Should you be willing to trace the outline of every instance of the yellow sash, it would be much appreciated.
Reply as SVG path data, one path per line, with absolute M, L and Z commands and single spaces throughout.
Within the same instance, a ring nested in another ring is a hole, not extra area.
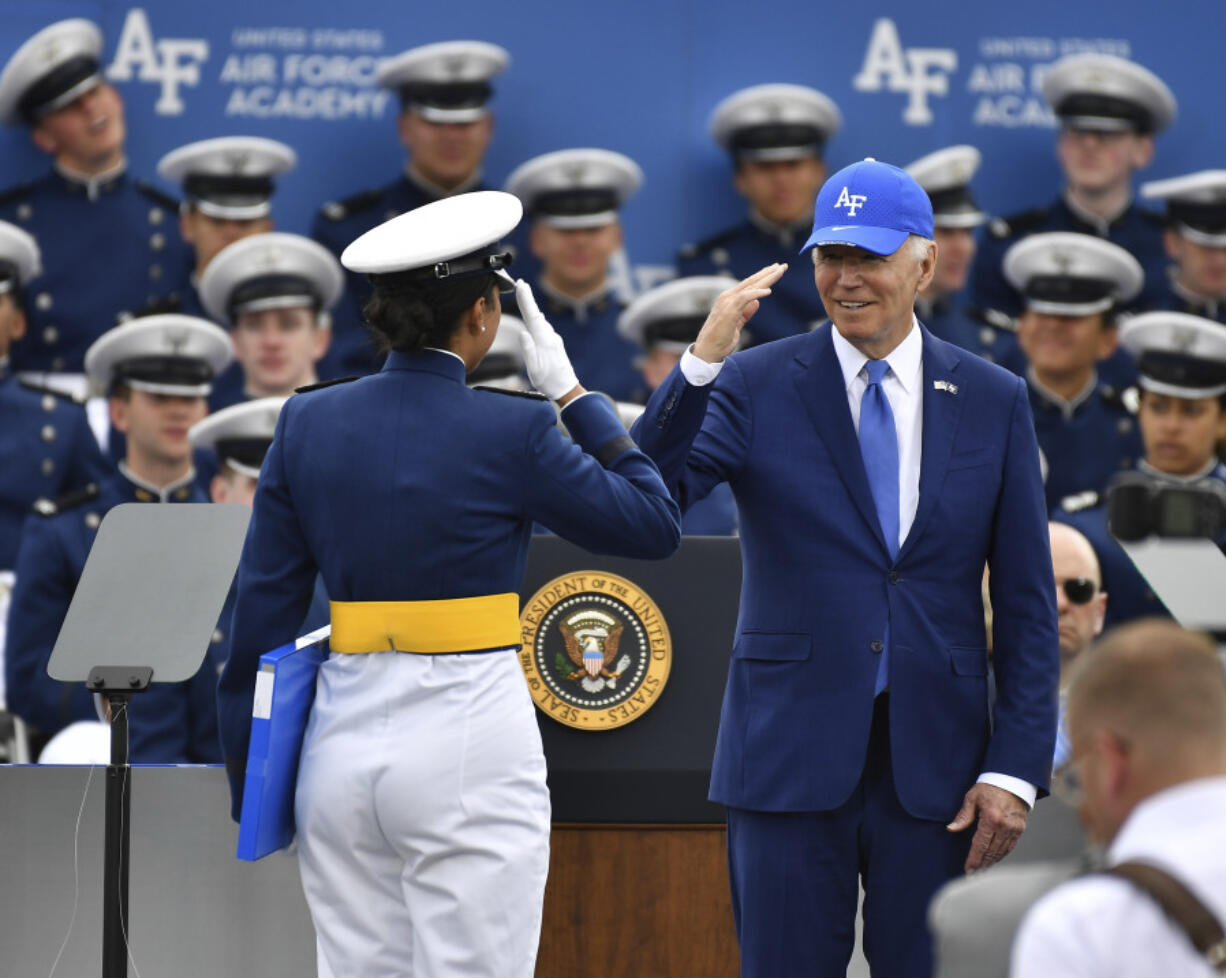
M 444 654 L 493 649 L 517 645 L 521 641 L 518 594 L 508 593 L 444 600 L 331 602 L 331 650 L 342 653 L 363 653 L 389 650 L 423 654 Z

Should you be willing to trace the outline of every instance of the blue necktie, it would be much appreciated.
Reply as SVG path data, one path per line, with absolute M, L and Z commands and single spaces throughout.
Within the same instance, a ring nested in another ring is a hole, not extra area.
M 891 559 L 896 559 L 899 547 L 899 467 L 897 438 L 892 410 L 881 384 L 889 366 L 887 360 L 868 360 L 865 365 L 868 383 L 861 400 L 859 427 L 859 443 L 864 464 L 880 525 Z M 888 684 L 889 629 L 887 620 L 875 683 L 874 696 L 880 694 Z

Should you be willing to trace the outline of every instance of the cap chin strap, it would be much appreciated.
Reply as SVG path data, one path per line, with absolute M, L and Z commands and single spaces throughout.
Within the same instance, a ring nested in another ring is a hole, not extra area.
M 1194 243 L 1209 247 L 1226 248 L 1226 231 L 1214 233 L 1199 230 L 1181 222 L 1176 225 L 1177 232 L 1185 238 Z
M 1027 300 L 1027 309 L 1037 313 L 1068 317 L 1080 317 L 1108 311 L 1114 304 L 1114 298 L 1109 296 L 1102 299 L 1081 303 L 1068 303 L 1031 298 Z
M 608 210 L 596 213 L 571 215 L 553 214 L 541 214 L 536 219 L 542 224 L 562 230 L 570 230 L 589 229 L 607 226 L 618 222 L 619 216 L 617 210 Z
M 230 457 L 225 457 L 223 460 L 224 464 L 232 469 L 236 472 L 253 480 L 258 480 L 260 469 L 240 462 Z
M 195 385 L 187 385 L 163 383 L 126 378 L 121 382 L 129 388 L 153 394 L 181 397 L 207 397 L 212 391 L 212 383 L 206 383 Z
M 225 204 L 198 197 L 191 202 L 195 209 L 206 216 L 219 220 L 250 221 L 266 217 L 271 213 L 271 202 L 267 199 L 251 204 Z

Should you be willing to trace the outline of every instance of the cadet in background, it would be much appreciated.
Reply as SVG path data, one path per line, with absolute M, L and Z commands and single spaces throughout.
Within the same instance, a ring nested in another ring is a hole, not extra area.
M 511 57 L 501 46 L 481 41 L 460 40 L 429 44 L 411 49 L 384 61 L 375 76 L 379 86 L 398 92 L 401 108 L 397 120 L 397 134 L 408 156 L 402 174 L 391 183 L 324 204 L 314 219 L 310 235 L 338 257 L 360 235 L 393 217 L 435 200 L 468 191 L 484 189 L 482 165 L 493 135 L 494 119 L 488 104 L 493 95 L 491 80 L 507 68 Z M 333 317 L 334 341 L 321 373 L 326 377 L 369 374 L 378 368 L 381 359 L 363 323 L 361 308 L 373 290 L 364 276 L 350 272 L 346 276 L 346 292 Z
M 609 278 L 610 261 L 623 245 L 624 239 L 619 210 L 642 184 L 642 171 L 631 158 L 609 150 L 582 148 L 548 153 L 524 162 L 509 175 L 505 189 L 519 198 L 530 221 L 528 247 L 541 263 L 541 273 L 530 281 L 542 311 L 562 338 L 573 365 L 591 389 L 603 392 L 616 401 L 630 400 L 640 389 L 640 380 L 633 364 L 638 348 L 618 333 L 617 324 L 623 308 Z
M 812 270 L 796 257 L 810 232 L 817 193 L 826 178 L 825 147 L 843 122 L 837 105 L 820 91 L 794 84 L 763 84 L 737 91 L 720 102 L 712 113 L 710 128 L 714 140 L 732 156 L 734 188 L 747 201 L 747 219 L 696 244 L 685 245 L 677 256 L 680 277 L 725 274 L 741 279 L 771 263 L 788 263 L 789 269 L 773 288 L 771 302 L 754 315 L 753 342 L 758 343 L 809 331 L 825 318 L 820 302 L 814 297 Z
M 1142 454 L 1135 416 L 1135 390 L 1122 391 L 1101 378 L 1095 366 L 1117 349 L 1116 312 L 1140 291 L 1143 274 L 1139 263 L 1122 248 L 1091 236 L 1067 232 L 1051 232 L 1027 237 L 1010 248 L 1003 261 L 1005 278 L 1024 298 L 1026 307 L 1018 320 L 1018 342 L 1027 360 L 1025 371 L 1038 444 L 1047 462 L 1046 495 L 1049 512 L 1066 497 L 1083 491 L 1102 491 L 1113 473 L 1133 466 Z
M 1165 201 L 1167 225 L 1163 235 L 1165 250 L 1172 263 L 1166 270 L 1165 289 L 1158 298 L 1157 307 L 1189 313 L 1226 324 L 1226 170 L 1207 170 L 1141 185 L 1141 196 L 1147 199 Z
M 52 158 L 52 166 L 42 177 L 0 192 L 0 218 L 17 225 L 36 237 L 42 254 L 43 273 L 29 284 L 27 336 L 11 350 L 12 368 L 20 375 L 83 399 L 86 386 L 82 365 L 87 347 L 105 331 L 170 292 L 180 289 L 189 269 L 189 253 L 174 222 L 178 202 L 128 173 L 125 146 L 126 128 L 122 96 L 104 79 L 99 61 L 103 39 L 97 26 L 84 18 L 59 21 L 38 32 L 18 49 L 0 73 L 0 122 L 26 126 L 36 147 Z

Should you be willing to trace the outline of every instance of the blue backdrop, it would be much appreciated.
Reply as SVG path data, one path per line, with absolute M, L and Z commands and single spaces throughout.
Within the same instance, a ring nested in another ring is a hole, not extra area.
M 132 171 L 151 178 L 160 155 L 193 139 L 235 134 L 263 135 L 291 143 L 301 155 L 297 170 L 282 180 L 274 204 L 279 228 L 304 233 L 318 204 L 390 181 L 405 159 L 393 129 L 397 101 L 372 83 L 377 60 L 422 43 L 468 37 L 495 41 L 510 50 L 513 63 L 496 84 L 497 129 L 486 167 L 487 180 L 497 187 L 516 164 L 541 152 L 584 144 L 618 150 L 638 159 L 646 174 L 645 187 L 624 211 L 628 251 L 644 276 L 656 277 L 682 242 L 707 235 L 736 220 L 742 208 L 729 183 L 730 165 L 706 132 L 710 110 L 724 95 L 749 84 L 783 81 L 815 86 L 836 100 L 846 120 L 826 152 L 832 169 L 867 155 L 899 164 L 956 141 L 977 144 L 986 160 L 975 185 L 982 204 L 998 215 L 1048 201 L 1059 184 L 1051 119 L 1037 92 L 1042 68 L 1067 52 L 1095 49 L 1128 56 L 1161 75 L 1179 99 L 1179 119 L 1162 137 L 1147 179 L 1226 165 L 1226 139 L 1220 123 L 1220 83 L 1226 4 L 1213 0 L 1167 5 L 1128 0 L 1033 0 L 1025 4 L 967 4 L 961 0 L 866 5 L 789 0 L 753 7 L 742 0 L 632 0 L 612 5 L 535 0 L 433 4 L 401 0 L 362 0 L 345 4 L 318 0 L 214 0 L 190 4 L 174 0 L 0 0 L 0 58 L 5 59 L 35 30 L 65 16 L 86 16 L 100 23 L 106 36 L 105 63 L 127 106 Z M 1 185 L 27 179 L 47 165 L 21 128 L 0 132 Z

